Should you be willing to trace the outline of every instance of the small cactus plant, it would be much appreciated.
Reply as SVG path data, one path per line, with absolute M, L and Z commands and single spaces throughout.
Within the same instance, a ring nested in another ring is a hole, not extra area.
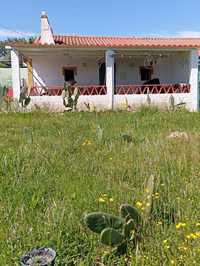
M 26 86 L 26 82 L 23 78 L 22 82 L 23 81 L 21 88 L 19 102 L 20 104 L 21 102 L 21 106 L 25 108 L 26 107 L 28 106 L 31 101 L 31 99 L 29 95 L 29 91 L 27 85 Z
M 114 215 L 101 212 L 97 212 L 85 214 L 83 218 L 84 223 L 89 229 L 95 233 L 100 234 L 100 240 L 102 244 L 112 247 L 116 247 L 112 251 L 111 255 L 117 255 L 119 256 L 125 254 L 127 251 L 128 246 L 132 243 L 132 247 L 138 247 L 138 242 L 141 238 L 142 234 L 144 233 L 144 229 L 149 219 L 151 213 L 152 205 L 152 197 L 154 189 L 155 181 L 154 176 L 150 176 L 150 178 L 146 180 L 145 191 L 143 197 L 143 201 L 147 205 L 140 215 L 138 209 L 128 204 L 122 204 L 119 209 L 120 217 Z
M 115 251 L 114 249 L 115 254 L 122 254 L 126 252 L 129 241 L 135 240 L 132 233 L 134 231 L 138 232 L 141 224 L 142 223 L 142 219 L 137 209 L 128 204 L 124 204 L 120 206 L 120 217 L 109 214 L 100 212 L 86 214 L 84 217 L 84 222 L 87 227 L 92 231 L 96 233 L 100 234 L 100 240 L 102 244 L 112 247 L 116 247 Z
M 128 143 L 129 143 L 133 142 L 133 138 L 130 134 L 124 133 L 121 135 L 122 140 Z
M 169 100 L 169 109 L 170 111 L 174 111 L 175 109 L 175 100 L 173 95 L 170 95 Z
M 150 106 L 151 104 L 151 98 L 149 94 L 149 91 L 147 94 L 147 105 Z
M 62 92 L 63 104 L 67 109 L 67 111 L 75 111 L 77 110 L 77 106 L 78 100 L 80 95 L 78 87 L 74 87 L 74 86 L 76 83 L 75 81 L 71 81 L 67 83 L 69 84 L 65 83 L 67 82 L 64 83 L 64 87 Z

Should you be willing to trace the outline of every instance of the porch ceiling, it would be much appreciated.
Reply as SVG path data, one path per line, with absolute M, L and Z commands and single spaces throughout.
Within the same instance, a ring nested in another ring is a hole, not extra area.
M 43 49 L 18 49 L 26 56 L 48 56 L 46 55 L 54 56 L 70 58 L 70 57 L 77 58 L 105 58 L 105 51 L 99 50 L 80 50 L 68 49 L 66 48 L 61 50 L 53 49 L 55 50 Z M 189 55 L 189 51 L 187 50 L 155 50 L 151 49 L 147 50 L 122 50 L 116 49 L 115 52 L 114 56 L 116 59 L 119 58 L 145 58 L 149 56 L 152 56 L 156 58 L 173 56 L 174 55 Z

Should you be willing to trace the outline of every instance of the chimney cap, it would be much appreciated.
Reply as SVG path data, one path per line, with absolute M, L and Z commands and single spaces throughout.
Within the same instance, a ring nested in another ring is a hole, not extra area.
M 42 11 L 41 13 L 41 17 L 47 17 L 48 15 L 46 11 Z

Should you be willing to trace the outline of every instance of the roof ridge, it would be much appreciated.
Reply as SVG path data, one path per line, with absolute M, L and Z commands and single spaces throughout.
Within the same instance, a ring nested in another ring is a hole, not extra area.
M 55 46 L 75 48 L 96 48 L 100 47 L 109 48 L 189 48 L 187 49 L 196 48 L 200 48 L 200 38 L 182 37 L 155 37 L 151 36 L 147 37 L 141 37 L 129 36 L 125 37 L 115 36 L 99 36 L 77 35 L 58 35 L 54 35 Z M 41 38 L 39 37 L 35 40 L 34 44 L 41 45 Z
M 111 39 L 127 38 L 133 39 L 137 37 L 133 36 L 111 36 L 95 35 L 81 35 L 75 34 L 77 35 L 68 34 L 70 35 L 60 34 L 53 34 L 54 37 L 73 37 L 77 38 L 75 37 L 82 38 L 106 38 L 110 39 L 113 38 Z
M 167 36 L 158 36 L 160 37 L 152 36 L 112 36 L 94 35 L 90 35 L 68 34 L 70 35 L 64 34 L 54 34 L 53 36 L 56 38 L 62 37 L 73 38 L 91 38 L 114 39 L 123 39 L 148 40 L 200 40 L 200 37 L 187 37 L 171 36 L 173 37 Z

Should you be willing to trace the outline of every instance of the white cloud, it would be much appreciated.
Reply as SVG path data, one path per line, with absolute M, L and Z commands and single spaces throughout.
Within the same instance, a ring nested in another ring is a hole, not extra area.
M 25 37 L 24 38 L 32 36 L 33 36 L 37 35 L 35 33 L 20 31 L 14 31 L 9 29 L 1 28 L 0 26 L 0 39 L 13 38 L 21 38 Z
M 200 37 L 200 31 L 180 31 L 179 33 L 178 31 L 178 36 L 183 37 Z

